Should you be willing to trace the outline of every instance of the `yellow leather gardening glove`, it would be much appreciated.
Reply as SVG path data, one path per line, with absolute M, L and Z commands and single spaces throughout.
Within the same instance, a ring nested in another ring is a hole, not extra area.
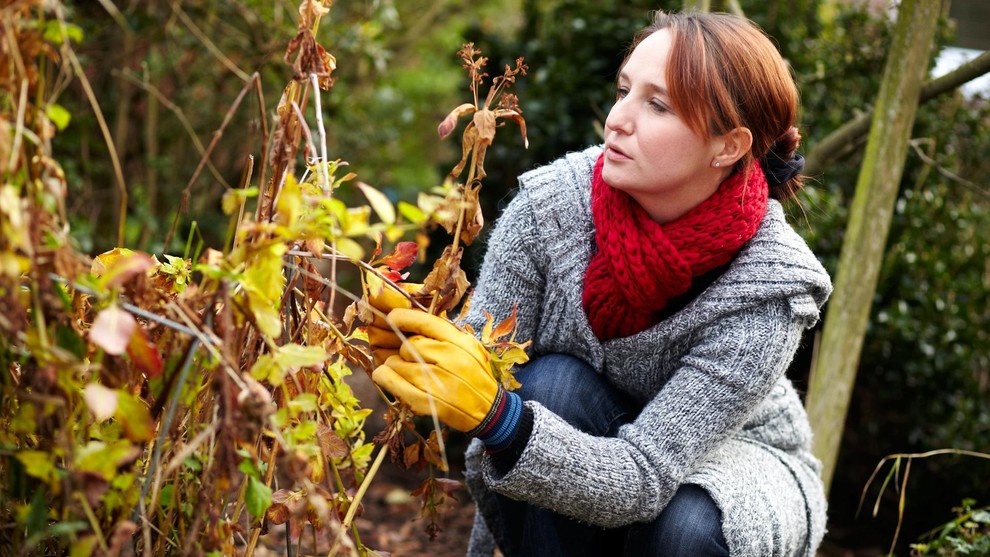
M 397 354 L 402 343 L 393 326 L 389 324 L 383 314 L 387 314 L 397 308 L 412 309 L 412 303 L 408 297 L 400 293 L 373 273 L 366 273 L 368 292 L 367 298 L 370 305 L 380 312 L 374 314 L 372 323 L 367 325 L 367 334 L 375 365 L 382 365 L 389 356 Z M 423 285 L 416 283 L 400 283 L 399 285 L 406 293 L 410 295 L 423 289 Z
M 515 434 L 522 412 L 522 400 L 516 395 L 503 390 L 491 374 L 488 352 L 474 336 L 459 329 L 445 319 L 417 310 L 398 308 L 388 314 L 388 319 L 407 335 L 408 339 L 401 347 L 398 355 L 391 356 L 373 372 L 372 378 L 376 383 L 406 404 L 415 414 L 428 415 L 435 411 L 439 419 L 454 428 L 482 439 L 491 450 L 497 450 L 507 445 Z

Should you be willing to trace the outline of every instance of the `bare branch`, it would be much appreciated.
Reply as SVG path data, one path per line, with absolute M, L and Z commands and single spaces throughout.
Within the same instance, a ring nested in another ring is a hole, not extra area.
M 821 174 L 827 166 L 862 144 L 869 129 L 873 113 L 872 109 L 858 115 L 815 144 L 806 157 L 805 175 L 813 176 Z M 955 89 L 965 83 L 990 72 L 990 50 L 955 69 L 951 72 L 923 84 L 920 94 L 919 103 L 925 102 Z

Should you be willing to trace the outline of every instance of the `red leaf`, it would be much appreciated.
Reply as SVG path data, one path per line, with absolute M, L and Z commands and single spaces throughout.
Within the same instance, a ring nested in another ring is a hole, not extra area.
M 394 271 L 400 271 L 415 262 L 419 251 L 417 242 L 405 241 L 397 244 L 392 253 L 381 260 L 381 263 L 387 266 Z
M 163 367 L 163 359 L 156 345 L 150 341 L 142 326 L 136 326 L 131 336 L 126 350 L 128 355 L 137 368 L 149 379 L 153 379 L 161 375 Z
M 514 331 L 516 324 L 517 306 L 514 306 L 512 314 L 495 326 L 492 335 L 495 340 L 498 340 Z

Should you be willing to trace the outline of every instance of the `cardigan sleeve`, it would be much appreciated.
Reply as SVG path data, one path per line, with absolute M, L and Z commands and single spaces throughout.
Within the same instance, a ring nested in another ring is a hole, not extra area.
M 538 236 L 527 189 L 520 189 L 497 220 L 487 243 L 487 248 L 465 320 L 475 331 L 480 332 L 486 321 L 485 311 L 493 317 L 497 324 L 517 310 L 516 323 L 517 327 L 516 340 L 522 342 L 533 339 L 539 324 L 539 317 L 545 286 L 546 266 L 545 257 L 539 249 Z
M 483 473 L 490 488 L 511 498 L 523 500 L 599 526 L 616 527 L 654 519 L 663 510 L 684 478 L 724 439 L 740 429 L 749 414 L 768 394 L 791 360 L 802 335 L 803 320 L 795 317 L 785 299 L 776 299 L 754 308 L 726 316 L 700 330 L 692 349 L 680 360 L 680 367 L 632 423 L 622 427 L 614 439 L 583 434 L 538 404 L 529 401 L 535 417 L 529 441 L 514 467 L 503 474 L 488 456 L 483 461 Z

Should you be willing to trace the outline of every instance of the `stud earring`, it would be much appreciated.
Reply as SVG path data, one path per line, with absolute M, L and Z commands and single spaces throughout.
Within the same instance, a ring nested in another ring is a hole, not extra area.
M 720 163 L 719 161 L 715 161 L 713 166 L 717 168 L 720 167 Z

